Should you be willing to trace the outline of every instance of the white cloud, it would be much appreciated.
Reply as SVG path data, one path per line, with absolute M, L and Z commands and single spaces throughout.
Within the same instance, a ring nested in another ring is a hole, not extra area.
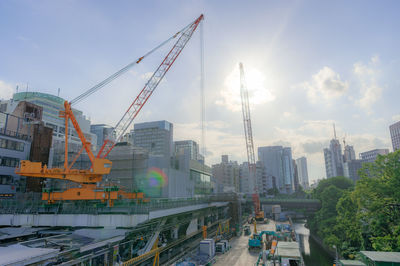
M 275 97 L 270 88 L 271 86 L 266 87 L 266 78 L 264 74 L 260 71 L 256 69 L 252 68 L 245 68 L 245 77 L 247 85 L 250 107 L 251 108 L 258 105 L 271 101 L 275 100 Z M 232 111 L 240 111 L 242 107 L 241 103 L 240 88 L 240 75 L 238 66 L 236 65 L 229 75 L 225 78 L 224 87 L 220 90 L 220 94 L 222 98 L 216 101 L 216 104 L 223 106 Z
M 368 64 L 363 64 L 365 63 L 359 62 L 355 63 L 353 67 L 353 72 L 355 76 L 356 76 L 360 83 L 360 97 L 354 101 L 358 106 L 366 111 L 370 114 L 372 113 L 372 106 L 381 96 L 383 88 L 378 84 L 378 79 L 380 72 L 376 65 L 379 63 L 379 56 L 373 56 Z
M 317 73 L 312 76 L 311 81 L 305 82 L 301 85 L 307 90 L 307 95 L 311 102 L 316 103 L 319 99 L 329 100 L 340 97 L 347 91 L 348 87 L 348 81 L 341 81 L 340 75 L 330 68 L 325 66 Z
M 231 160 L 239 160 L 239 163 L 246 161 L 245 144 L 244 136 L 240 134 L 233 134 L 226 131 L 226 122 L 222 121 L 210 121 L 206 123 L 206 141 L 205 145 L 207 151 L 213 151 L 208 153 L 206 159 L 206 163 L 211 165 L 212 164 L 220 162 L 220 156 L 223 154 L 229 154 Z M 201 134 L 201 128 L 199 123 L 174 123 L 174 140 L 178 140 L 191 139 L 199 142 Z
M 12 85 L 0 80 L 0 99 L 10 99 L 12 97 L 13 93 L 13 87 Z
M 393 115 L 392 118 L 392 120 L 396 122 L 399 121 L 400 121 L 400 114 L 396 114 L 398 115 Z

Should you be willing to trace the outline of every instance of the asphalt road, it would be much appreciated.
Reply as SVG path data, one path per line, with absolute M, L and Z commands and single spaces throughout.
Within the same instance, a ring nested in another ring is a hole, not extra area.
M 243 232 L 242 236 L 238 237 L 232 238 L 230 244 L 232 247 L 229 251 L 224 254 L 218 255 L 216 257 L 216 263 L 213 265 L 220 266 L 235 266 L 254 265 L 258 258 L 260 252 L 249 252 L 248 247 L 248 242 L 249 236 L 245 236 Z M 257 231 L 267 230 L 270 231 L 275 231 L 275 223 L 271 220 L 269 224 L 257 224 Z M 251 227 L 252 233 L 254 228 L 252 224 Z

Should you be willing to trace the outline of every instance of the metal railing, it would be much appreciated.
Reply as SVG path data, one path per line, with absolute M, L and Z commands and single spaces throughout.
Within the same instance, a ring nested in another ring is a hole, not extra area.
M 148 202 L 139 202 L 135 200 L 116 200 L 113 207 L 108 207 L 106 204 L 99 201 L 70 201 L 58 202 L 54 204 L 48 204 L 40 199 L 38 195 L 26 197 L 17 197 L 16 199 L 4 200 L 0 201 L 0 214 L 83 214 L 147 214 L 152 211 L 176 208 L 194 205 L 205 204 L 209 204 L 213 202 L 224 202 L 232 200 L 232 195 L 228 194 L 224 194 L 220 195 L 196 197 L 192 198 L 180 198 L 168 199 L 160 198 L 152 199 Z

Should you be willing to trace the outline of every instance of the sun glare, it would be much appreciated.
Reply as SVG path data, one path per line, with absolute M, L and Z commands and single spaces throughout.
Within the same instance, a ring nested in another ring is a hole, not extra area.
M 267 81 L 265 76 L 262 72 L 255 68 L 249 67 L 247 69 L 245 65 L 245 76 L 249 97 L 250 107 L 268 102 L 274 100 L 275 96 L 271 92 L 271 88 L 267 85 L 271 83 Z M 241 110 L 240 85 L 240 76 L 238 64 L 236 66 L 226 78 L 225 77 L 224 87 L 221 91 L 221 94 L 224 100 L 216 102 L 219 104 L 224 105 L 229 109 L 235 111 Z

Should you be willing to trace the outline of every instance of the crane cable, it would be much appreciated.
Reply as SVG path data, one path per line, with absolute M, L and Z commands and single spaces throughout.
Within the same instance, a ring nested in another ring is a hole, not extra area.
M 133 62 L 132 62 L 113 74 L 101 82 L 91 88 L 82 94 L 70 101 L 70 105 L 76 104 L 77 103 L 85 99 L 92 94 L 111 82 L 120 76 L 125 73 L 134 66 L 140 63 L 143 59 L 151 54 L 175 38 L 182 32 L 183 32 L 193 24 L 193 22 L 192 22 L 181 30 L 176 33 L 172 36 L 154 48 L 141 57 L 140 57 Z

